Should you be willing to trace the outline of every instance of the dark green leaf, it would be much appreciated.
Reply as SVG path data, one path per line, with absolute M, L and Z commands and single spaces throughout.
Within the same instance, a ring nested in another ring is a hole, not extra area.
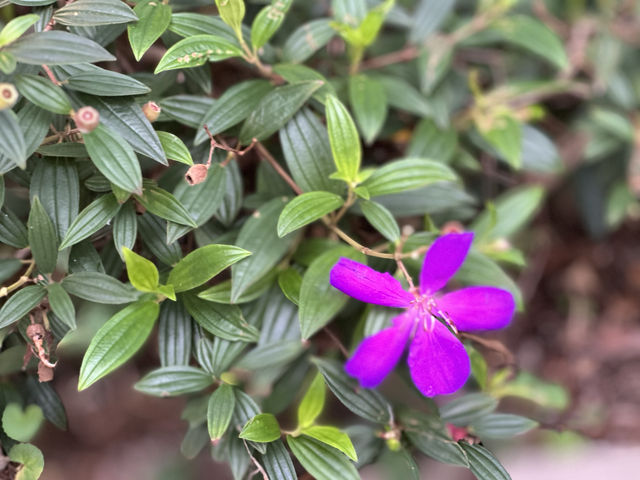
M 70 89 L 94 95 L 107 96 L 117 96 L 140 95 L 149 93 L 150 89 L 144 84 L 126 75 L 108 70 L 103 69 L 93 65 L 83 65 L 83 68 L 90 67 L 95 67 L 71 75 L 64 81 L 64 85 Z
M 213 377 L 209 374 L 201 369 L 189 366 L 170 366 L 157 369 L 150 372 L 134 385 L 135 389 L 147 394 L 160 397 L 176 396 L 200 391 L 210 386 L 213 382 Z
M 296 63 L 304 62 L 318 50 L 324 47 L 335 34 L 335 30 L 331 27 L 329 19 L 322 18 L 311 21 L 298 27 L 289 37 L 286 41 L 283 48 L 283 57 L 285 61 Z
M 164 32 L 168 27 L 171 22 L 171 8 L 168 4 L 162 3 L 152 0 L 148 0 L 137 4 L 133 10 L 139 20 L 135 23 L 128 25 L 128 37 L 136 60 L 139 61 L 144 54 L 151 46 Z
M 29 375 L 26 380 L 26 385 L 29 401 L 37 403 L 42 410 L 46 419 L 60 429 L 67 430 L 67 419 L 64 407 L 58 395 L 49 382 L 39 382 L 35 376 Z
M 28 238 L 28 233 L 26 228 L 18 218 L 12 211 L 4 208 L 0 212 L 0 241 L 15 248 L 23 248 L 29 245 Z
M 222 37 L 214 35 L 196 35 L 181 40 L 168 49 L 158 64 L 154 73 L 157 74 L 163 71 L 184 68 L 194 67 L 202 65 L 209 61 L 213 62 L 235 57 L 242 56 L 242 51 L 239 47 Z
M 67 4 L 55 12 L 53 18 L 58 24 L 77 26 L 93 26 L 125 23 L 137 20 L 137 17 L 128 5 L 118 0 L 77 0 L 74 2 Z
M 386 92 L 383 85 L 377 80 L 364 74 L 350 76 L 349 81 L 349 96 L 351 105 L 354 112 L 355 118 L 366 143 L 369 144 L 376 138 L 384 123 L 387 113 L 387 107 Z
M 302 194 L 294 198 L 285 206 L 278 219 L 277 230 L 278 236 L 281 237 L 310 223 L 337 209 L 343 205 L 344 201 L 340 196 L 332 193 L 321 191 L 316 191 Z
M 334 96 L 331 95 L 327 97 L 326 104 L 327 125 L 332 154 L 337 170 L 336 174 L 341 179 L 347 182 L 356 182 L 360 166 L 362 153 L 359 136 L 355 125 L 346 107 Z
M 72 108 L 69 98 L 59 86 L 53 84 L 51 81 L 40 76 L 23 74 L 15 77 L 16 85 L 20 93 L 33 103 L 43 109 L 51 112 L 65 115 L 69 114 Z
M 497 413 L 493 413 L 480 418 L 472 422 L 471 426 L 474 433 L 482 439 L 507 439 L 525 433 L 538 426 L 538 422 L 518 415 Z
M 120 206 L 113 194 L 107 194 L 100 197 L 87 206 L 74 220 L 69 227 L 60 245 L 60 250 L 64 249 L 81 241 L 93 234 L 109 222 L 118 211 Z
M 318 368 L 322 374 L 327 384 L 336 397 L 350 410 L 357 415 L 373 422 L 383 424 L 389 422 L 391 415 L 391 407 L 384 397 L 374 390 L 364 389 L 358 385 L 357 381 L 349 377 L 345 374 L 341 365 L 334 361 L 325 359 L 315 358 L 311 360 Z
M 332 249 L 318 256 L 311 264 L 303 277 L 300 292 L 299 302 L 300 308 L 299 313 L 302 338 L 307 339 L 329 322 L 338 311 L 346 304 L 348 297 L 332 287 L 329 281 L 329 272 L 341 256 L 364 262 L 366 257 L 349 246 L 341 246 Z
M 488 130 L 480 132 L 484 138 L 499 154 L 503 158 L 515 169 L 521 168 L 522 164 L 522 126 L 519 121 L 509 115 L 502 115 L 495 119 Z
M 28 229 L 28 237 L 31 250 L 38 269 L 44 273 L 51 273 L 55 270 L 58 255 L 57 248 L 57 237 L 55 228 L 51 220 L 42 206 L 38 197 L 36 195 L 33 199 L 27 225 Z
M 81 36 L 58 30 L 34 33 L 25 36 L 8 46 L 5 50 L 11 53 L 17 58 L 18 62 L 36 65 L 56 65 L 75 64 L 89 62 L 112 61 L 116 58 L 97 43 Z
M 78 384 L 78 389 L 83 390 L 121 365 L 137 352 L 149 335 L 158 316 L 159 306 L 156 302 L 146 301 L 132 304 L 117 313 L 106 322 L 98 331 L 93 338 L 86 352 L 81 366 Z
M 142 194 L 136 197 L 139 202 L 149 211 L 159 217 L 179 224 L 193 227 L 197 226 L 189 213 L 181 203 L 170 193 L 152 184 L 145 184 Z
M 237 40 L 233 30 L 222 21 L 220 17 L 189 12 L 180 12 L 172 14 L 171 22 L 169 30 L 183 37 L 189 37 L 197 35 L 212 34 L 222 37 L 231 42 L 236 42 Z
M 287 442 L 293 453 L 307 471 L 315 478 L 319 480 L 334 480 L 338 478 L 345 480 L 356 480 L 361 478 L 353 465 L 344 455 L 333 448 L 321 442 L 311 438 L 303 436 L 297 437 L 287 436 Z
M 153 215 L 147 213 L 138 217 L 138 227 L 140 231 L 140 237 L 152 253 L 161 261 L 167 265 L 174 265 L 182 258 L 182 250 L 177 242 L 166 243 L 166 237 L 167 227 L 165 221 Z
M 6 301 L 0 310 L 0 329 L 8 326 L 18 321 L 39 304 L 46 294 L 45 288 L 39 285 L 32 285 L 21 288 Z
M 286 340 L 271 342 L 265 345 L 260 345 L 249 352 L 236 366 L 252 371 L 267 368 L 285 365 L 300 355 L 304 347 L 298 338 L 297 340 Z
M 288 268 L 288 269 L 281 271 L 278 276 L 278 283 L 285 296 L 292 302 L 297 305 L 299 304 L 299 297 L 302 281 L 302 277 L 298 271 L 292 268 Z
M 93 163 L 104 176 L 117 186 L 128 192 L 137 193 L 142 192 L 142 175 L 138 160 L 132 148 L 121 135 L 101 124 L 91 132 L 83 134 L 85 145 Z
M 47 287 L 48 295 L 48 299 L 51 309 L 55 315 L 71 329 L 76 329 L 76 312 L 72 301 L 68 294 L 59 283 L 50 283 Z
M 312 94 L 322 86 L 322 81 L 307 81 L 278 87 L 268 93 L 263 97 L 242 126 L 239 136 L 241 144 L 249 144 L 254 137 L 260 140 L 265 139 L 285 125 L 298 111 Z
M 511 480 L 510 475 L 493 455 L 493 454 L 481 445 L 471 445 L 462 441 L 461 445 L 468 457 L 471 472 L 475 475 L 478 480 Z
M 98 272 L 85 271 L 71 274 L 64 278 L 62 282 L 63 288 L 69 293 L 77 297 L 97 303 L 108 304 L 119 304 L 128 303 L 136 300 L 137 296 L 136 292 L 131 287 L 108 275 Z
M 267 413 L 263 413 L 255 416 L 246 423 L 240 432 L 239 437 L 246 440 L 263 443 L 275 441 L 280 438 L 280 427 L 276 419 L 272 414 Z
M 416 43 L 422 42 L 431 34 L 436 31 L 452 10 L 455 4 L 455 0 L 421 0 L 412 18 L 412 23 L 409 37 L 411 42 Z
M 293 64 L 281 63 L 273 66 L 273 71 L 291 84 L 313 81 L 317 82 L 321 82 L 321 86 L 313 94 L 311 97 L 323 104 L 325 103 L 327 94 L 336 95 L 336 91 L 333 85 L 328 81 L 326 77 L 314 69 L 300 64 Z
M 19 124 L 19 120 L 15 113 L 11 110 L 2 110 L 0 113 L 0 154 L 6 156 L 18 166 L 24 169 L 26 166 L 26 146 L 24 136 Z
M 31 103 L 27 103 L 18 113 L 18 122 L 23 133 L 26 147 L 26 152 L 27 156 L 31 155 L 40 145 L 44 139 L 49 129 L 52 115 L 48 112 L 43 110 Z
M 235 405 L 235 396 L 232 387 L 226 383 L 222 383 L 213 393 L 209 399 L 207 410 L 207 422 L 209 435 L 213 443 L 216 442 L 224 435 L 231 421 Z
M 418 124 L 413 133 L 410 144 L 407 149 L 407 156 L 412 157 L 432 159 L 444 163 L 449 163 L 452 159 L 458 146 L 458 140 L 455 128 L 441 129 L 431 118 L 425 118 Z
M 216 104 L 216 100 L 205 97 L 190 95 L 177 95 L 165 98 L 158 103 L 162 109 L 162 113 L 182 124 L 186 125 L 192 128 L 199 129 L 203 124 L 205 114 Z M 200 142 L 207 138 L 205 133 Z
M 393 107 L 422 117 L 427 117 L 433 115 L 431 104 L 427 100 L 415 87 L 400 77 L 387 75 L 376 75 L 376 78 L 383 84 L 386 91 L 388 104 Z
M 261 461 L 270 480 L 297 480 L 297 476 L 290 457 L 282 441 L 277 440 L 266 445 L 266 453 L 260 457 Z
M 124 260 L 123 248 L 132 249 L 135 243 L 137 236 L 137 217 L 133 202 L 127 202 L 122 206 L 113 219 L 113 236 L 114 244 L 121 258 Z
M 170 302 L 164 301 L 161 306 L 158 324 L 158 348 L 161 366 L 188 365 L 191 354 L 191 342 L 192 324 L 191 319 L 182 303 L 178 302 Z
M 394 193 L 404 192 L 408 190 L 415 189 L 439 181 L 451 181 L 456 179 L 455 173 L 446 166 L 438 162 L 424 159 L 412 158 L 407 158 L 389 163 L 374 171 L 362 184 L 368 191 L 372 197 Z
M 474 421 L 494 411 L 497 406 L 498 402 L 495 398 L 483 393 L 473 393 L 455 399 L 440 408 L 440 413 L 443 420 L 458 426 L 465 426 Z
M 46 157 L 58 157 L 81 158 L 85 158 L 89 156 L 84 144 L 78 143 L 58 143 L 56 144 L 42 145 L 37 148 L 37 152 Z M 98 191 L 105 192 L 111 190 L 110 183 L 102 175 L 98 174 L 95 176 L 91 177 L 85 181 L 85 185 L 92 191 Z M 93 181 L 98 178 L 103 181 L 104 188 L 100 190 L 95 190 Z

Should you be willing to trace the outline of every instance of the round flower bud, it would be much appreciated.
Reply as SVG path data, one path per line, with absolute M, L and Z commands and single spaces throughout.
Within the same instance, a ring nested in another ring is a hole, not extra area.
M 159 116 L 161 109 L 155 102 L 149 101 L 142 106 L 143 113 L 150 122 L 156 121 Z
M 73 118 L 80 133 L 89 133 L 95 129 L 99 124 L 100 120 L 99 113 L 95 108 L 89 106 L 85 106 L 76 111 L 73 115 Z
M 205 164 L 196 164 L 191 166 L 185 175 L 185 179 L 190 185 L 194 185 L 199 184 L 205 181 L 207 177 L 208 170 L 208 166 Z
M 10 108 L 17 102 L 19 94 L 17 90 L 13 84 L 9 83 L 0 83 L 0 110 L 4 110 Z

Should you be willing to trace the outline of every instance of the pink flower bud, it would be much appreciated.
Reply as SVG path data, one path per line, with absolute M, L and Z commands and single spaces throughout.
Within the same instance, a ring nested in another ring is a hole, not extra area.
M 155 102 L 149 101 L 142 106 L 143 113 L 150 122 L 155 122 L 159 116 L 161 111 L 161 107 L 156 104 Z
M 0 83 L 0 110 L 4 110 L 10 108 L 17 102 L 19 95 L 14 85 L 10 83 Z
M 76 111 L 73 118 L 80 133 L 89 133 L 95 129 L 99 124 L 100 120 L 99 113 L 95 108 L 89 106 L 85 106 Z
M 185 179 L 190 185 L 194 185 L 199 184 L 205 181 L 207 177 L 208 170 L 208 166 L 205 164 L 196 164 L 191 166 L 185 175 Z

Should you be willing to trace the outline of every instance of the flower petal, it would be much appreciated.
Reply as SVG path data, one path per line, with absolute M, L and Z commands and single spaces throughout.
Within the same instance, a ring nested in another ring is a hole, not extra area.
M 413 382 L 421 393 L 428 397 L 450 394 L 461 388 L 468 378 L 470 371 L 470 363 L 468 355 L 463 345 L 442 323 L 435 321 L 433 330 L 429 331 L 419 327 L 409 351 L 408 364 Z
M 433 293 L 441 289 L 455 273 L 464 261 L 473 240 L 473 232 L 467 232 L 465 233 L 454 233 L 445 235 L 437 239 L 430 247 L 425 256 L 420 276 L 420 288 L 422 293 Z
M 504 328 L 509 324 L 515 311 L 515 302 L 511 293 L 505 290 L 494 287 L 480 287 L 465 288 L 446 294 L 437 300 L 438 306 L 442 311 L 448 314 L 450 318 L 459 330 L 465 331 L 488 330 Z
M 394 319 L 394 326 L 385 329 L 372 336 L 365 338 L 345 366 L 345 371 L 350 375 L 358 379 L 362 387 L 373 388 L 380 384 L 396 365 L 403 353 L 414 322 L 408 314 L 402 314 Z
M 414 298 L 412 294 L 404 290 L 400 282 L 387 273 L 380 273 L 363 264 L 343 257 L 335 264 L 330 273 L 330 282 L 333 287 L 354 298 L 364 302 L 391 307 L 408 307 Z

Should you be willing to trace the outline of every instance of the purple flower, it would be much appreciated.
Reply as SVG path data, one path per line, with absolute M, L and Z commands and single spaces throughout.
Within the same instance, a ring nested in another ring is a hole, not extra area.
M 408 340 L 412 338 L 409 350 L 408 363 L 412 379 L 419 391 L 428 397 L 453 393 L 463 386 L 470 374 L 470 361 L 463 344 L 447 326 L 454 330 L 470 331 L 499 329 L 508 325 L 514 313 L 515 305 L 512 294 L 506 290 L 485 286 L 464 288 L 447 294 L 438 293 L 463 263 L 473 240 L 473 233 L 453 233 L 441 237 L 435 241 L 426 253 L 420 276 L 420 286 L 405 292 L 400 282 L 387 273 L 381 273 L 350 259 L 341 258 L 332 269 L 330 275 L 331 285 L 346 294 L 361 301 L 391 307 L 406 308 L 406 311 L 394 318 L 392 326 L 364 339 L 345 366 L 346 372 L 357 379 L 363 387 L 372 388 L 378 385 L 396 365 L 402 355 Z

